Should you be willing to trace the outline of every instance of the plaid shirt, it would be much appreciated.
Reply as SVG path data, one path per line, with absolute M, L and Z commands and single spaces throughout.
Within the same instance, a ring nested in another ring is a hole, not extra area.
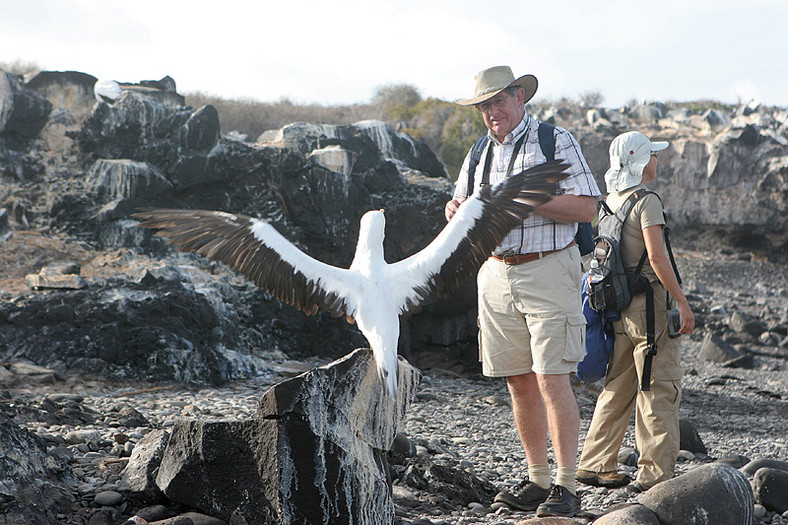
M 517 141 L 526 132 L 526 138 L 513 165 L 512 173 L 518 173 L 529 168 L 547 162 L 538 141 L 538 122 L 526 112 L 523 119 L 513 131 L 501 142 L 488 133 L 488 142 L 475 173 L 475 191 L 479 188 L 484 170 L 488 148 L 493 148 L 490 170 L 489 183 L 493 185 L 504 179 Z M 574 238 L 578 223 L 559 223 L 533 213 L 525 219 L 520 227 L 512 230 L 495 250 L 493 254 L 512 253 L 521 254 L 559 249 L 568 245 Z M 600 191 L 576 141 L 570 133 L 559 127 L 555 127 L 555 159 L 570 162 L 569 177 L 560 182 L 559 194 L 584 195 L 599 197 Z M 467 197 L 469 153 L 465 159 L 458 178 L 453 198 Z

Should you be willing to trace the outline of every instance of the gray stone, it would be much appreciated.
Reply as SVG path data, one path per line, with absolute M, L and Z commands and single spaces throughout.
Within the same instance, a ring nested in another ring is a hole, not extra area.
M 593 525 L 659 525 L 660 523 L 655 513 L 643 505 L 634 504 L 613 510 L 601 516 L 593 521 Z
M 713 108 L 708 110 L 707 110 L 703 117 L 706 122 L 710 125 L 713 130 L 719 131 L 731 125 L 731 119 L 728 114 Z
M 159 503 L 164 499 L 162 493 L 156 484 L 155 480 L 170 434 L 164 430 L 153 430 L 144 436 L 136 445 L 133 450 L 128 463 L 122 473 L 121 489 L 123 494 L 130 499 L 151 504 Z
M 755 473 L 752 480 L 752 485 L 755 502 L 762 504 L 766 509 L 774 512 L 781 513 L 788 511 L 788 470 L 784 470 L 775 468 L 760 468 Z
M 740 467 L 741 472 L 745 474 L 746 476 L 751 477 L 761 468 L 768 468 L 782 470 L 788 472 L 788 462 L 784 461 L 761 458 L 747 462 L 744 466 Z
M 172 514 L 165 505 L 158 504 L 148 506 L 141 509 L 136 512 L 135 516 L 139 517 L 149 522 L 153 522 L 172 517 Z
M 172 190 L 173 186 L 156 167 L 144 162 L 139 162 L 127 159 L 99 159 L 93 165 L 88 176 L 87 180 L 99 202 L 105 203 L 118 199 L 130 199 L 137 198 L 150 201 L 154 200 L 162 194 Z
M 738 470 L 728 465 L 717 463 L 710 463 L 698 467 L 678 477 L 659 483 L 638 497 L 638 502 L 656 513 L 661 525 L 752 525 L 754 521 L 754 505 L 752 489 L 746 477 Z
M 634 107 L 628 112 L 628 116 L 635 122 L 642 124 L 655 124 L 658 120 L 664 116 L 664 112 L 654 105 L 648 105 L 642 104 Z
M 220 132 L 220 125 L 218 111 L 211 105 L 207 105 L 200 108 L 192 114 L 184 125 L 186 134 L 184 142 L 187 148 L 195 151 L 208 152 L 216 146 L 219 140 Z
M 13 229 L 9 223 L 9 219 L 8 212 L 6 208 L 0 208 L 0 243 L 1 243 L 8 238 L 13 234 Z
M 0 135 L 6 135 L 23 139 L 30 139 L 37 136 L 46 123 L 53 106 L 51 102 L 37 93 L 22 86 L 20 78 L 10 74 L 0 69 Z
M 35 74 L 26 81 L 25 87 L 34 91 L 51 102 L 55 108 L 67 110 L 70 116 L 77 121 L 82 121 L 92 110 L 96 102 L 93 92 L 93 87 L 97 81 L 96 77 L 85 73 L 74 71 L 42 71 Z
M 79 275 L 81 271 L 81 267 L 79 263 L 75 262 L 58 262 L 47 265 L 38 273 L 41 275 L 46 275 L 50 276 L 59 275 Z
M 696 454 L 707 454 L 707 449 L 692 422 L 682 417 L 679 422 L 680 426 L 680 449 L 689 451 Z
M 227 522 L 218 518 L 195 512 L 187 512 L 180 515 L 180 517 L 190 519 L 193 525 L 227 525 Z M 234 520 L 232 523 L 236 523 Z
M 18 81 L 18 80 L 15 76 L 0 69 L 0 133 L 4 132 L 4 131 L 13 111 L 14 105 L 14 95 Z
M 753 364 L 753 356 L 750 354 L 745 354 L 711 332 L 708 332 L 704 338 L 701 348 L 698 354 L 698 358 L 702 360 L 719 363 L 725 366 L 740 368 L 752 368 Z
M 729 320 L 729 324 L 735 331 L 748 334 L 758 338 L 766 329 L 766 325 L 761 321 L 757 319 L 749 319 L 740 313 L 736 312 L 731 315 Z
M 398 427 L 415 393 L 419 373 L 403 360 L 399 361 L 399 385 L 396 399 L 390 398 L 379 378 L 371 350 L 355 350 L 344 358 L 273 386 L 260 400 L 255 417 L 245 421 L 207 422 L 180 420 L 175 423 L 156 478 L 157 484 L 169 499 L 226 520 L 239 515 L 249 523 L 351 523 L 366 524 L 389 523 L 394 518 L 385 454 L 391 447 Z
M 67 289 L 78 290 L 86 287 L 86 283 L 83 278 L 78 275 L 69 274 L 65 275 L 28 274 L 25 279 L 27 286 L 32 289 Z
M 398 432 L 393 441 L 391 447 L 391 452 L 406 457 L 413 457 L 416 453 L 415 445 L 411 439 L 409 439 L 407 435 L 401 432 Z
M 181 515 L 169 518 L 156 522 L 156 525 L 195 525 L 194 521 L 189 517 L 184 515 Z
M 117 492 L 109 490 L 100 492 L 95 496 L 94 501 L 97 505 L 102 506 L 115 506 L 121 503 L 123 499 L 123 495 Z
M 5 504 L 4 515 L 11 523 L 57 523 L 56 515 L 69 511 L 75 500 L 66 482 L 70 475 L 67 463 L 60 455 L 47 454 L 45 442 L 34 433 L 17 425 L 0 410 L 0 500 Z
M 727 455 L 717 459 L 716 462 L 721 463 L 727 464 L 735 468 L 739 468 L 739 469 L 749 463 L 750 459 L 744 456 L 738 455 Z
M 358 156 L 355 152 L 343 148 L 336 145 L 313 150 L 306 158 L 311 159 L 321 166 L 329 170 L 340 174 L 346 177 L 350 176 Z

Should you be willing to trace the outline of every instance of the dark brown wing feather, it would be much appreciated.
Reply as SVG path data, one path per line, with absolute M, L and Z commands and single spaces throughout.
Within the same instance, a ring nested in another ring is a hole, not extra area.
M 287 240 L 277 233 L 270 246 L 256 238 L 252 231 L 253 219 L 244 215 L 202 210 L 155 209 L 143 209 L 131 216 L 141 221 L 140 227 L 156 230 L 156 235 L 167 238 L 167 242 L 185 252 L 194 252 L 224 263 L 235 269 L 277 299 L 312 316 L 321 307 L 338 316 L 347 313 L 346 304 L 337 294 L 319 287 L 316 283 L 317 275 L 308 276 L 296 267 L 296 263 L 286 261 L 275 248 Z M 298 251 L 312 267 L 322 268 L 327 272 L 330 267 Z M 298 249 L 290 245 L 292 250 Z

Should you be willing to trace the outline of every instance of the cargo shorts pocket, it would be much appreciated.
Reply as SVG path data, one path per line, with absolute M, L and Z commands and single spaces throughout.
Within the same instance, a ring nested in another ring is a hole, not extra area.
M 586 331 L 586 320 L 583 314 L 567 315 L 566 330 L 566 343 L 564 359 L 569 362 L 581 362 L 585 353 Z

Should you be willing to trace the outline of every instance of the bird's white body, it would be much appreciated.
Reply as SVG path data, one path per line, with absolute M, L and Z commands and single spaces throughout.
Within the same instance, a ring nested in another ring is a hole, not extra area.
M 389 392 L 394 395 L 397 388 L 397 352 L 400 328 L 399 318 L 406 310 L 409 299 L 415 302 L 417 298 L 416 289 L 425 282 L 430 272 L 437 272 L 441 266 L 437 258 L 439 250 L 435 247 L 398 263 L 388 264 L 384 258 L 383 243 L 385 228 L 385 216 L 382 210 L 368 211 L 362 218 L 354 260 L 348 269 L 337 268 L 312 259 L 305 259 L 299 251 L 267 223 L 258 220 L 253 230 L 257 239 L 273 246 L 273 239 L 277 236 L 276 249 L 282 258 L 291 263 L 301 274 L 318 276 L 315 284 L 344 298 L 347 316 L 353 319 L 369 343 L 374 355 L 380 377 L 385 383 Z M 461 221 L 457 220 L 450 230 L 456 230 Z

